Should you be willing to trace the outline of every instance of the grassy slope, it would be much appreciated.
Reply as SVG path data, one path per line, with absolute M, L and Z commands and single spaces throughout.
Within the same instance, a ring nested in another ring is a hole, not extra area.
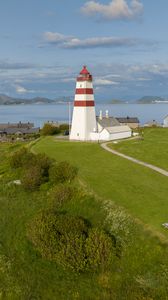
M 98 299 L 103 299 L 106 294 L 105 289 L 98 284 L 99 278 L 99 274 L 94 274 L 78 275 L 69 271 L 65 271 L 57 265 L 48 261 L 43 260 L 39 254 L 34 249 L 26 237 L 26 227 L 29 222 L 38 211 L 47 206 L 47 196 L 45 192 L 28 193 L 24 191 L 19 187 L 9 187 L 1 181 L 0 184 L 0 269 L 0 298 L 9 300 L 28 299 L 41 299 L 45 300 L 79 299 L 80 295 L 84 299 Z M 98 225 L 103 222 L 104 216 L 101 210 L 100 204 L 94 199 L 86 199 L 85 204 L 72 202 L 69 206 L 69 212 L 89 218 L 93 224 Z M 2 144 L 0 150 L 1 154 L 0 169 L 3 174 L 9 167 L 8 160 L 5 158 L 20 145 Z M 17 179 L 17 174 L 13 173 L 11 177 Z M 89 201 L 92 201 L 91 206 Z M 94 215 L 94 210 L 97 213 Z M 4 268 L 1 267 L 3 263 Z
M 5 255 L 11 266 L 11 270 L 7 267 L 5 273 L 0 274 L 0 292 L 2 287 L 4 291 L 2 299 L 12 300 L 19 299 L 25 300 L 30 299 L 55 300 L 76 299 L 91 300 L 114 299 L 116 300 L 135 299 L 130 297 L 130 292 L 135 274 L 142 277 L 142 280 L 148 280 L 149 275 L 151 284 L 161 286 L 161 284 L 156 280 L 160 270 L 161 259 L 167 262 L 167 255 L 161 247 L 157 239 L 152 239 L 147 235 L 138 236 L 139 240 L 123 259 L 122 265 L 123 273 L 91 274 L 75 274 L 68 271 L 64 271 L 54 263 L 43 260 L 28 241 L 26 237 L 26 228 L 27 224 L 38 211 L 47 205 L 47 196 L 45 192 L 26 193 L 19 187 L 12 189 L 0 182 L 0 269 L 1 267 L 1 255 Z M 156 205 L 160 207 L 160 214 L 163 214 L 161 203 L 161 199 L 165 204 L 166 183 L 165 178 L 148 170 L 115 157 L 109 153 L 105 152 L 96 144 L 57 142 L 52 138 L 45 138 L 33 146 L 33 150 L 41 152 L 47 152 L 47 154 L 59 160 L 67 159 L 79 166 L 80 177 L 99 195 L 113 200 L 125 206 L 136 215 L 146 219 L 152 206 L 156 212 Z M 102 207 L 103 201 L 91 198 L 81 202 L 78 200 L 68 204 L 66 208 L 70 213 L 84 216 L 95 225 L 100 226 L 104 223 L 105 216 Z M 4 145 L 1 149 L 3 157 L 14 149 Z M 154 223 L 155 217 L 151 215 L 152 224 L 157 228 L 158 216 Z M 7 169 L 8 163 L 3 159 L 0 165 Z M 158 195 L 158 202 L 155 193 L 160 191 L 163 188 L 163 195 Z M 166 291 L 164 286 L 163 297 L 153 299 L 167 299 L 165 295 Z M 147 210 L 143 206 L 147 200 Z M 150 185 L 154 185 L 152 193 Z M 124 294 L 127 290 L 129 295 Z M 142 207 L 136 209 L 137 205 Z M 150 206 L 150 204 L 149 197 L 152 202 Z M 154 205 L 153 198 L 156 203 Z M 159 223 L 158 228 L 161 229 Z
M 29 242 L 26 237 L 26 228 L 28 223 L 38 211 L 48 206 L 46 191 L 31 193 L 24 192 L 22 188 L 9 186 L 0 181 L 0 271 L 0 298 L 5 300 L 32 299 L 54 300 L 77 299 L 103 299 L 106 295 L 106 290 L 98 283 L 99 279 L 99 274 L 86 274 L 81 275 L 59 268 L 55 263 L 51 263 L 42 259 L 40 255 L 35 251 Z M 96 199 L 88 198 L 84 202 L 80 203 L 75 200 L 68 205 L 68 211 L 73 214 L 80 215 L 87 218 L 95 225 L 102 226 L 104 218 L 104 214 L 101 209 L 101 205 Z M 8 181 L 18 178 L 17 172 L 8 173 L 9 164 L 7 156 L 20 145 L 1 144 L 0 152 L 1 156 L 0 167 L 2 174 L 7 171 Z
M 167 152 L 168 146 L 168 129 L 166 128 L 146 128 L 144 131 L 144 139 L 142 140 L 135 139 L 135 140 L 128 141 L 124 141 L 117 144 L 112 144 L 112 148 L 117 150 L 121 152 L 149 163 L 153 164 L 166 170 L 168 170 L 168 150 Z
M 98 278 L 97 274 L 88 274 L 79 276 L 73 272 L 65 271 L 58 267 L 55 263 L 51 263 L 42 259 L 40 255 L 36 252 L 26 238 L 26 225 L 33 216 L 41 209 L 45 207 L 46 199 L 46 194 L 28 194 L 17 189 L 17 191 L 14 190 L 9 196 L 7 192 L 5 197 L 0 199 L 1 206 L 0 215 L 0 241 L 1 239 L 0 256 L 4 253 L 11 263 L 12 272 L 11 272 L 15 287 L 18 286 L 21 291 L 16 297 L 16 299 L 41 299 L 45 300 L 58 299 L 78 299 L 77 294 L 81 295 L 81 299 L 85 299 L 83 295 L 86 295 L 86 299 L 100 299 L 99 296 L 103 295 L 104 291 L 98 284 Z M 95 207 L 95 216 L 101 220 L 101 214 L 99 210 L 98 203 L 93 203 L 90 209 L 88 207 L 88 203 L 83 203 L 83 215 L 85 215 L 85 210 L 87 210 L 87 214 L 91 216 Z M 1 299 L 15 299 L 14 296 L 16 291 L 12 283 L 12 294 L 8 293 L 5 293 L 6 298 Z M 73 206 L 76 206 L 76 215 L 80 209 L 80 203 L 73 203 L 69 210 L 74 212 Z M 4 283 L 0 281 L 0 290 Z
M 20 144 L 18 143 L 13 144 L 9 143 L 3 143 L 5 144 L 0 143 L 0 178 L 1 176 L 5 171 L 8 167 L 9 165 L 7 159 L 6 161 L 7 156 L 12 152 L 10 151 L 17 150 L 15 149 L 19 148 Z
M 39 152 L 43 152 L 59 161 L 62 160 L 68 160 L 79 167 L 80 176 L 90 189 L 100 196 L 106 199 L 110 199 L 116 203 L 123 206 L 131 212 L 134 216 L 138 218 L 146 224 L 150 225 L 153 229 L 161 232 L 168 236 L 167 232 L 162 228 L 161 224 L 167 221 L 168 211 L 167 195 L 168 191 L 168 178 L 163 176 L 144 167 L 136 165 L 133 163 L 111 154 L 100 148 L 99 144 L 85 143 L 74 143 L 66 141 L 57 141 L 53 138 L 48 137 L 41 140 L 33 147 L 33 150 Z

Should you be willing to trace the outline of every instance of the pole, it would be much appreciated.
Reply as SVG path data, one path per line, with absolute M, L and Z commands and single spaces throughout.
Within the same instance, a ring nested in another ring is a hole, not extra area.
M 69 106 L 68 104 L 69 112 L 69 134 L 70 136 L 71 123 L 71 102 L 70 101 L 68 102 Z

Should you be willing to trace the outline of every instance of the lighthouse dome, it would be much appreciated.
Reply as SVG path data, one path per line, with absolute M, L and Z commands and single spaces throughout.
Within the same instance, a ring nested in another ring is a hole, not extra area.
M 88 71 L 86 66 L 84 64 L 83 68 L 80 73 L 82 75 L 90 75 L 89 71 Z
M 89 71 L 88 71 L 86 66 L 84 65 L 82 70 L 81 70 L 80 74 L 77 78 L 78 81 L 92 81 L 92 76 Z

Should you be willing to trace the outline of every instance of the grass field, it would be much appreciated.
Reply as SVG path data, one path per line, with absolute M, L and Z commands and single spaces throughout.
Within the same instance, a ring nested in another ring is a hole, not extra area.
M 111 144 L 112 148 L 130 156 L 134 157 L 141 160 L 152 164 L 162 168 L 166 170 L 168 170 L 168 150 L 167 152 L 168 146 L 168 128 L 147 128 L 143 130 L 143 139 L 136 139 L 128 141 L 119 142 L 118 144 Z
M 41 139 L 31 146 L 33 152 L 43 152 L 58 161 L 67 160 L 79 168 L 79 175 L 75 184 L 93 192 L 96 197 L 91 194 L 81 200 L 76 199 L 64 205 L 62 209 L 70 214 L 84 217 L 94 226 L 115 230 L 115 226 L 120 222 L 119 230 L 126 234 L 126 247 L 120 260 L 110 270 L 91 273 L 77 274 L 68 270 L 64 270 L 55 263 L 42 259 L 41 255 L 36 251 L 28 239 L 26 234 L 28 223 L 40 210 L 48 207 L 48 192 L 45 188 L 35 192 L 26 192 L 20 187 L 10 186 L 6 183 L 12 179 L 17 179 L 18 173 L 9 168 L 9 155 L 21 145 L 1 145 L 0 152 L 1 156 L 0 165 L 1 174 L 0 185 L 0 298 L 6 300 L 111 300 L 168 300 L 168 281 L 167 244 L 160 242 L 168 240 L 168 232 L 162 228 L 161 223 L 166 222 L 168 214 L 167 194 L 168 190 L 168 178 L 150 170 L 113 155 L 102 149 L 99 144 L 91 143 L 71 143 L 67 141 L 57 141 L 54 136 Z M 125 208 L 132 215 L 140 220 L 143 224 L 134 226 L 120 206 Z M 146 230 L 148 226 L 154 234 Z M 157 232 L 161 240 L 156 237 Z
M 9 163 L 8 156 L 22 145 L 1 144 L 0 153 L 1 151 L 1 161 L 0 163 L 2 174 L 5 174 L 5 181 L 0 180 L 0 269 L 0 299 L 7 300 L 16 300 L 20 299 L 24 300 L 33 299 L 53 300 L 80 299 L 102 299 L 107 296 L 109 300 L 108 291 L 98 284 L 100 274 L 96 274 L 89 273 L 80 275 L 67 270 L 65 271 L 56 264 L 42 259 L 39 253 L 35 251 L 26 236 L 26 230 L 28 222 L 42 209 L 48 206 L 47 195 L 47 191 L 39 191 L 32 193 L 25 192 L 21 187 L 9 186 L 5 183 L 13 179 L 17 179 L 18 173 L 9 171 Z M 91 197 L 82 203 L 73 201 L 68 207 L 69 212 L 77 215 L 81 215 L 91 220 L 93 225 L 103 226 L 104 214 L 101 208 L 101 204 L 95 199 Z
M 104 199 L 109 199 L 119 205 L 124 207 L 135 217 L 139 219 L 153 230 L 156 230 L 168 237 L 168 233 L 162 228 L 161 224 L 168 221 L 168 204 L 167 200 L 168 188 L 168 178 L 165 177 L 153 171 L 106 152 L 105 150 L 101 149 L 100 145 L 92 143 L 71 143 L 67 141 L 58 141 L 54 138 L 49 137 L 41 140 L 33 147 L 33 150 L 39 152 L 43 152 L 59 161 L 62 160 L 67 160 L 79 167 L 79 174 L 81 179 L 87 184 L 88 188 Z

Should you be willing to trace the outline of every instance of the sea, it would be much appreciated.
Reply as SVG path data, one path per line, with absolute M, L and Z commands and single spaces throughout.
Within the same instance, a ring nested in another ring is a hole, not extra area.
M 36 127 L 42 127 L 45 122 L 52 121 L 61 123 L 62 122 L 67 122 L 71 121 L 73 108 L 73 104 L 69 105 L 69 104 L 35 104 L 31 105 L 0 105 L 0 123 L 9 123 L 18 122 L 33 122 Z M 138 117 L 141 125 L 145 124 L 145 123 L 150 121 L 155 120 L 160 123 L 163 123 L 164 116 L 168 115 L 168 103 L 166 104 L 160 103 L 162 104 L 96 104 L 96 113 L 98 116 L 101 109 L 104 116 L 107 109 L 109 113 L 109 116 L 120 117 Z

